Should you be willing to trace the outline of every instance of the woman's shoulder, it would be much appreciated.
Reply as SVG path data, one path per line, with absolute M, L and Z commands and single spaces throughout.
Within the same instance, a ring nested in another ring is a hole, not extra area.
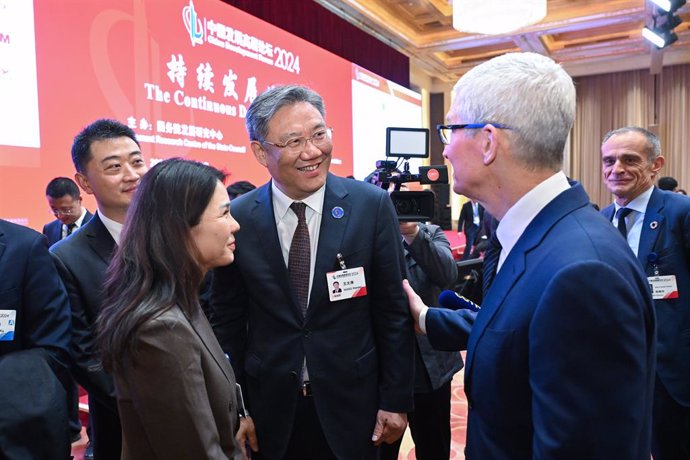
M 142 330 L 153 330 L 161 328 L 173 329 L 188 326 L 189 322 L 180 308 L 176 305 L 160 313 L 146 321 L 142 326 Z

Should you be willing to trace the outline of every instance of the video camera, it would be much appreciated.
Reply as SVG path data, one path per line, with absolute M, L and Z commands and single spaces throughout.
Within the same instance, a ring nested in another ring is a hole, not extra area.
M 423 184 L 448 184 L 448 174 L 446 165 L 420 166 L 418 175 L 410 173 L 409 158 L 429 158 L 429 130 L 425 128 L 410 128 L 388 127 L 386 131 L 386 158 L 393 157 L 397 160 L 380 160 L 376 162 L 376 170 L 367 177 L 366 181 L 381 187 L 386 190 L 390 189 L 390 184 L 394 184 L 394 190 L 390 195 L 400 222 L 422 222 L 431 220 L 434 216 L 435 202 L 435 195 L 431 190 L 417 191 L 400 191 L 401 185 L 405 183 L 416 182 Z M 401 162 L 403 167 L 402 172 L 400 168 Z

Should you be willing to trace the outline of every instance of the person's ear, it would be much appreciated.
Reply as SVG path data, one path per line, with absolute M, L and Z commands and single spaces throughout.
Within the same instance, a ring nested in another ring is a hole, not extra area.
M 483 164 L 488 165 L 496 161 L 500 135 L 501 134 L 499 129 L 489 124 L 482 128 L 480 135 L 482 136 L 482 150 Z
M 665 164 L 665 160 L 664 156 L 661 155 L 657 157 L 652 161 L 652 166 L 653 178 L 657 176 L 659 172 Z
M 262 143 L 258 141 L 251 141 L 250 146 L 255 157 L 259 163 L 265 167 L 267 167 L 266 155 L 267 153 Z
M 90 186 L 87 178 L 83 173 L 79 172 L 77 172 L 74 177 L 75 180 L 82 190 L 87 193 L 93 195 L 93 192 Z M 81 197 L 79 200 L 81 201 Z

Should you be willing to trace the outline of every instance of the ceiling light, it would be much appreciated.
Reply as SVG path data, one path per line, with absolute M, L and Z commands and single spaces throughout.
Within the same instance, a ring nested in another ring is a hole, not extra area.
M 492 0 L 453 0 L 453 27 L 462 32 L 486 34 L 501 34 L 510 32 L 535 23 L 543 19 L 547 14 L 546 0 L 522 0 L 518 1 Z
M 647 26 L 643 28 L 642 33 L 643 37 L 654 44 L 657 48 L 662 49 L 672 44 L 678 39 L 677 35 L 672 30 L 683 22 L 675 13 L 652 15 L 652 26 Z
M 651 0 L 652 3 L 656 5 L 663 10 L 667 12 L 675 11 L 686 3 L 686 0 Z
M 651 29 L 644 27 L 642 31 L 642 36 L 649 41 L 654 44 L 657 48 L 661 49 L 675 42 L 678 38 L 676 34 L 670 31 L 657 29 Z

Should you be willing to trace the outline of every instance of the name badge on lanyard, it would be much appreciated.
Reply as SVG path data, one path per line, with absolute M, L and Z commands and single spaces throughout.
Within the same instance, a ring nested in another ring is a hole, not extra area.
M 679 295 L 675 275 L 667 275 L 665 276 L 656 276 L 648 277 L 648 281 L 651 289 L 654 300 L 665 299 L 674 299 L 679 297 Z
M 14 337 L 15 328 L 16 320 L 16 310 L 0 310 L 0 341 L 13 341 Z
M 345 269 L 327 273 L 326 276 L 329 293 L 329 297 L 332 302 L 358 297 L 366 296 L 367 292 L 364 269 L 363 267 L 357 267 L 350 269 Z

